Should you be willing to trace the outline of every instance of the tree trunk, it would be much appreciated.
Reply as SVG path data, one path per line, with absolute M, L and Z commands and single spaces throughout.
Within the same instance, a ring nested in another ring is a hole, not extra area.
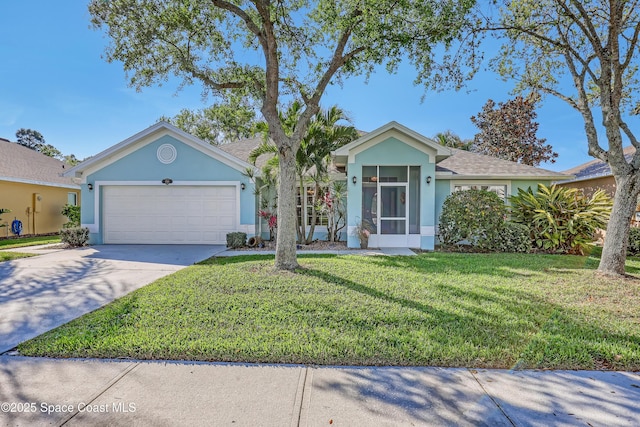
M 599 272 L 609 275 L 624 275 L 625 271 L 626 251 L 629 237 L 630 223 L 636 209 L 638 196 L 640 189 L 638 185 L 638 177 L 633 175 L 629 176 L 616 176 L 616 189 L 614 200 L 613 207 L 607 229 L 600 263 L 598 269 Z
M 314 187 L 314 193 L 312 196 L 312 216 L 311 220 L 310 229 L 306 237 L 305 244 L 312 244 L 313 238 L 315 232 L 315 228 L 317 217 L 317 211 L 316 206 L 318 193 L 321 188 L 316 184 Z M 306 217 L 305 219 L 305 229 L 306 227 Z
M 295 151 L 290 147 L 286 147 L 279 148 L 279 162 L 280 172 L 278 188 L 278 195 L 277 240 L 275 260 L 275 268 L 281 270 L 294 270 L 300 266 L 297 262 L 296 245 L 297 228 L 296 225 L 296 199 L 295 194 L 297 174 L 296 173 L 296 166 Z
M 296 206 L 296 223 L 297 237 L 297 241 L 301 243 L 303 241 L 305 234 L 305 214 L 306 216 L 305 207 L 305 197 L 303 175 L 298 175 L 299 182 L 300 200 L 301 212 L 299 217 L 297 211 L 297 206 Z M 294 189 L 294 193 L 298 190 Z M 297 200 L 296 201 L 296 205 L 297 205 Z

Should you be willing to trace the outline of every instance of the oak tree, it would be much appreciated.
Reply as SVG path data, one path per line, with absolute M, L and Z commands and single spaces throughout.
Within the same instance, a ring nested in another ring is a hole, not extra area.
M 255 109 L 244 100 L 234 97 L 227 102 L 215 103 L 209 107 L 199 110 L 182 109 L 178 114 L 171 118 L 162 116 L 160 120 L 168 122 L 189 133 L 213 145 L 217 145 L 236 140 L 252 137 L 257 131 L 256 127 L 258 122 Z
M 89 9 L 95 27 L 104 30 L 110 40 L 106 53 L 106 60 L 121 62 L 133 86 L 137 89 L 162 82 L 173 76 L 181 78 L 184 85 L 200 83 L 206 93 L 221 96 L 231 93 L 256 100 L 264 120 L 269 124 L 269 136 L 279 151 L 279 189 L 277 241 L 275 268 L 292 270 L 298 267 L 296 252 L 295 214 L 296 154 L 313 116 L 318 112 L 321 99 L 330 83 L 342 83 L 347 76 L 372 73 L 380 64 L 394 72 L 403 58 L 408 58 L 416 68 L 416 83 L 442 88 L 446 84 L 460 85 L 466 74 L 460 71 L 465 58 L 474 59 L 474 55 L 462 56 L 456 51 L 442 56 L 440 61 L 433 60 L 443 52 L 436 46 L 450 47 L 465 24 L 464 18 L 474 0 L 206 0 L 92 0 Z M 295 100 L 304 106 L 293 133 L 287 134 L 279 119 L 279 109 Z
M 625 271 L 626 250 L 631 220 L 636 208 L 640 191 L 640 146 L 634 122 L 628 122 L 626 118 L 638 101 L 638 80 L 640 76 L 638 67 L 640 26 L 640 0 L 541 0 L 533 1 L 504 1 L 498 18 L 494 21 L 490 16 L 486 28 L 503 32 L 505 39 L 500 56 L 494 62 L 495 67 L 504 77 L 517 79 L 519 90 L 531 90 L 559 98 L 575 109 L 583 119 L 589 154 L 609 164 L 616 183 L 614 202 L 598 270 L 604 274 L 624 275 Z M 636 148 L 635 154 L 627 158 L 622 150 L 625 140 Z M 601 127 L 596 123 L 601 119 Z

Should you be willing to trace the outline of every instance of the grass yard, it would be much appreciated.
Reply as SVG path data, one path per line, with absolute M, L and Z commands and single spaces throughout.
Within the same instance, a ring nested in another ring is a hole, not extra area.
M 19 346 L 20 353 L 33 356 L 126 358 L 351 365 L 413 365 L 511 368 L 602 369 L 640 370 L 640 280 L 603 278 L 594 274 L 597 258 L 545 255 L 425 253 L 417 257 L 298 256 L 304 268 L 294 273 L 273 272 L 273 256 L 253 256 L 213 259 L 177 272 L 96 311 Z M 628 262 L 629 273 L 640 273 L 640 260 L 632 259 Z
M 13 252 L 4 252 L 0 251 L 0 262 L 13 260 L 14 259 L 24 258 L 34 256 L 34 254 L 23 253 Z
M 58 235 L 46 236 L 24 237 L 4 239 L 0 239 L 0 250 L 7 249 L 25 247 L 37 245 L 60 243 L 61 242 L 59 234 Z
M 8 249 L 25 247 L 44 244 L 61 243 L 60 236 L 56 235 L 52 236 L 47 236 L 25 237 L 5 239 L 0 239 L 0 262 L 33 256 L 34 254 L 11 252 L 3 252 L 4 249 Z

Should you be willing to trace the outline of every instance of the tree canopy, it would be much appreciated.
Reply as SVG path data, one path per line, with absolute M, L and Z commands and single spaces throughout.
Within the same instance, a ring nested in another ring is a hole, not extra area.
M 257 131 L 257 119 L 255 109 L 244 100 L 235 97 L 227 102 L 216 103 L 209 107 L 199 110 L 184 109 L 172 118 L 164 117 L 159 119 L 172 124 L 185 131 L 213 145 L 217 145 L 236 140 L 253 136 Z
M 479 129 L 479 133 L 475 134 L 473 151 L 511 161 L 533 166 L 537 166 L 541 163 L 549 161 L 553 163 L 558 156 L 551 145 L 545 145 L 545 139 L 536 137 L 539 124 L 535 120 L 537 113 L 535 112 L 536 96 L 532 94 L 527 97 L 518 96 L 513 99 L 496 104 L 493 100 L 489 99 L 477 116 L 472 116 L 471 120 Z
M 80 162 L 73 154 L 65 156 L 62 152 L 52 145 L 46 143 L 45 139 L 42 134 L 38 131 L 30 129 L 21 128 L 16 133 L 16 143 L 45 155 L 65 162 L 70 165 L 74 165 Z
M 459 149 L 467 151 L 474 151 L 474 141 L 467 139 L 463 140 L 459 135 L 450 130 L 446 131 L 437 133 L 434 138 L 439 144 L 443 146 L 448 147 Z
M 380 64 L 393 72 L 404 57 L 412 62 L 416 70 L 416 83 L 437 89 L 449 85 L 459 87 L 467 75 L 461 68 L 475 59 L 475 55 L 464 55 L 457 49 L 443 55 L 439 46 L 452 47 L 466 23 L 464 18 L 475 0 L 416 1 L 412 0 L 291 0 L 287 1 L 253 0 L 240 1 L 220 0 L 92 0 L 89 6 L 93 24 L 104 31 L 110 40 L 106 53 L 106 60 L 121 62 L 132 86 L 138 89 L 166 81 L 170 77 L 177 76 L 185 86 L 197 82 L 203 86 L 205 94 L 242 96 L 256 100 L 263 117 L 269 125 L 269 134 L 279 151 L 279 189 L 277 242 L 275 265 L 278 269 L 294 269 L 298 267 L 296 256 L 295 215 L 296 154 L 312 118 L 319 110 L 319 103 L 329 84 L 342 82 L 348 76 L 372 73 Z M 296 99 L 304 106 L 293 134 L 287 134 L 279 119 L 279 109 Z

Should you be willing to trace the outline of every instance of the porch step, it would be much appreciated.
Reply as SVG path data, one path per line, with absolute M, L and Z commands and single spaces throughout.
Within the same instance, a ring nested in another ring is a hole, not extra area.
M 415 256 L 416 254 L 415 252 L 408 248 L 380 248 L 380 250 L 384 255 L 399 256 Z

